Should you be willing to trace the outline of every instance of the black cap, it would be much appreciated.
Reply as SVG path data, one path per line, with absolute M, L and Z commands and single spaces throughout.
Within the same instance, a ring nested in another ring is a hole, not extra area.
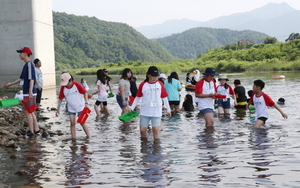
M 155 66 L 150 66 L 148 69 L 147 74 L 150 74 L 152 76 L 159 76 L 159 72 L 157 67 Z
M 210 67 L 206 68 L 206 69 L 204 73 L 201 73 L 205 76 L 208 75 L 212 75 L 216 76 L 220 75 L 216 73 L 214 68 Z

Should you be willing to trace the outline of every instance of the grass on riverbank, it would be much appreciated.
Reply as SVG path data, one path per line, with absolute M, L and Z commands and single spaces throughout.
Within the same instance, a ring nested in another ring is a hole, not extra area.
M 101 68 L 105 68 L 109 70 L 111 74 L 121 74 L 124 68 L 130 68 L 134 74 L 145 74 L 149 66 L 153 65 L 158 67 L 159 71 L 163 73 L 168 74 L 174 71 L 180 74 L 190 72 L 198 68 L 202 73 L 206 67 L 214 67 L 219 72 L 246 72 L 269 71 L 300 71 L 300 39 L 284 43 L 266 44 L 259 44 L 247 49 L 238 49 L 234 50 L 221 48 L 208 50 L 208 52 L 204 54 L 199 54 L 196 59 L 180 60 L 163 63 L 156 63 L 136 61 L 113 63 L 108 63 L 101 67 L 77 69 L 69 70 L 70 73 L 75 74 L 81 74 L 85 75 L 90 74 L 96 74 L 96 71 Z

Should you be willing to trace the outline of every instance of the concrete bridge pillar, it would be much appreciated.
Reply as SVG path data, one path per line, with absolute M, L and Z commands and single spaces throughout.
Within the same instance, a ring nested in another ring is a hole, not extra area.
M 13 81 L 19 78 L 24 62 L 20 59 L 16 50 L 25 47 L 30 47 L 34 53 L 31 57 L 32 62 L 36 58 L 40 59 L 42 63 L 41 69 L 43 73 L 44 85 L 44 89 L 56 87 L 55 76 L 55 67 L 54 44 L 52 8 L 52 0 L 0 0 L 0 77 L 0 84 L 3 85 L 9 81 Z

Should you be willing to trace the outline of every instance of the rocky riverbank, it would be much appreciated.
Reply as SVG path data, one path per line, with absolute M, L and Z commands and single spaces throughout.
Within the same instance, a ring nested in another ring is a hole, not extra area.
M 1 108 L 0 111 L 0 146 L 4 148 L 5 149 L 15 149 L 25 144 L 30 137 L 21 134 L 22 132 L 27 131 L 28 127 L 27 121 L 21 105 L 17 105 L 17 106 Z M 63 135 L 64 133 L 60 130 L 53 131 L 51 130 L 51 126 L 53 122 L 48 123 L 47 121 L 48 117 L 43 116 L 44 112 L 40 111 L 41 112 L 35 112 L 36 114 L 41 131 L 39 134 L 44 138 L 51 136 L 59 135 Z M 55 123 L 59 123 L 60 122 L 55 122 Z M 56 109 L 51 109 L 54 110 Z

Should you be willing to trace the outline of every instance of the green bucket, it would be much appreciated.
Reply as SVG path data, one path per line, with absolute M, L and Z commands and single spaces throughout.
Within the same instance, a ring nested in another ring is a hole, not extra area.
M 14 99 L 10 99 L 0 100 L 0 107 L 5 107 L 14 106 L 19 104 L 19 99 L 17 98 L 12 98 Z
M 136 117 L 138 117 L 138 113 L 136 111 L 133 111 L 126 113 L 118 117 L 120 121 L 125 122 L 129 121 Z

